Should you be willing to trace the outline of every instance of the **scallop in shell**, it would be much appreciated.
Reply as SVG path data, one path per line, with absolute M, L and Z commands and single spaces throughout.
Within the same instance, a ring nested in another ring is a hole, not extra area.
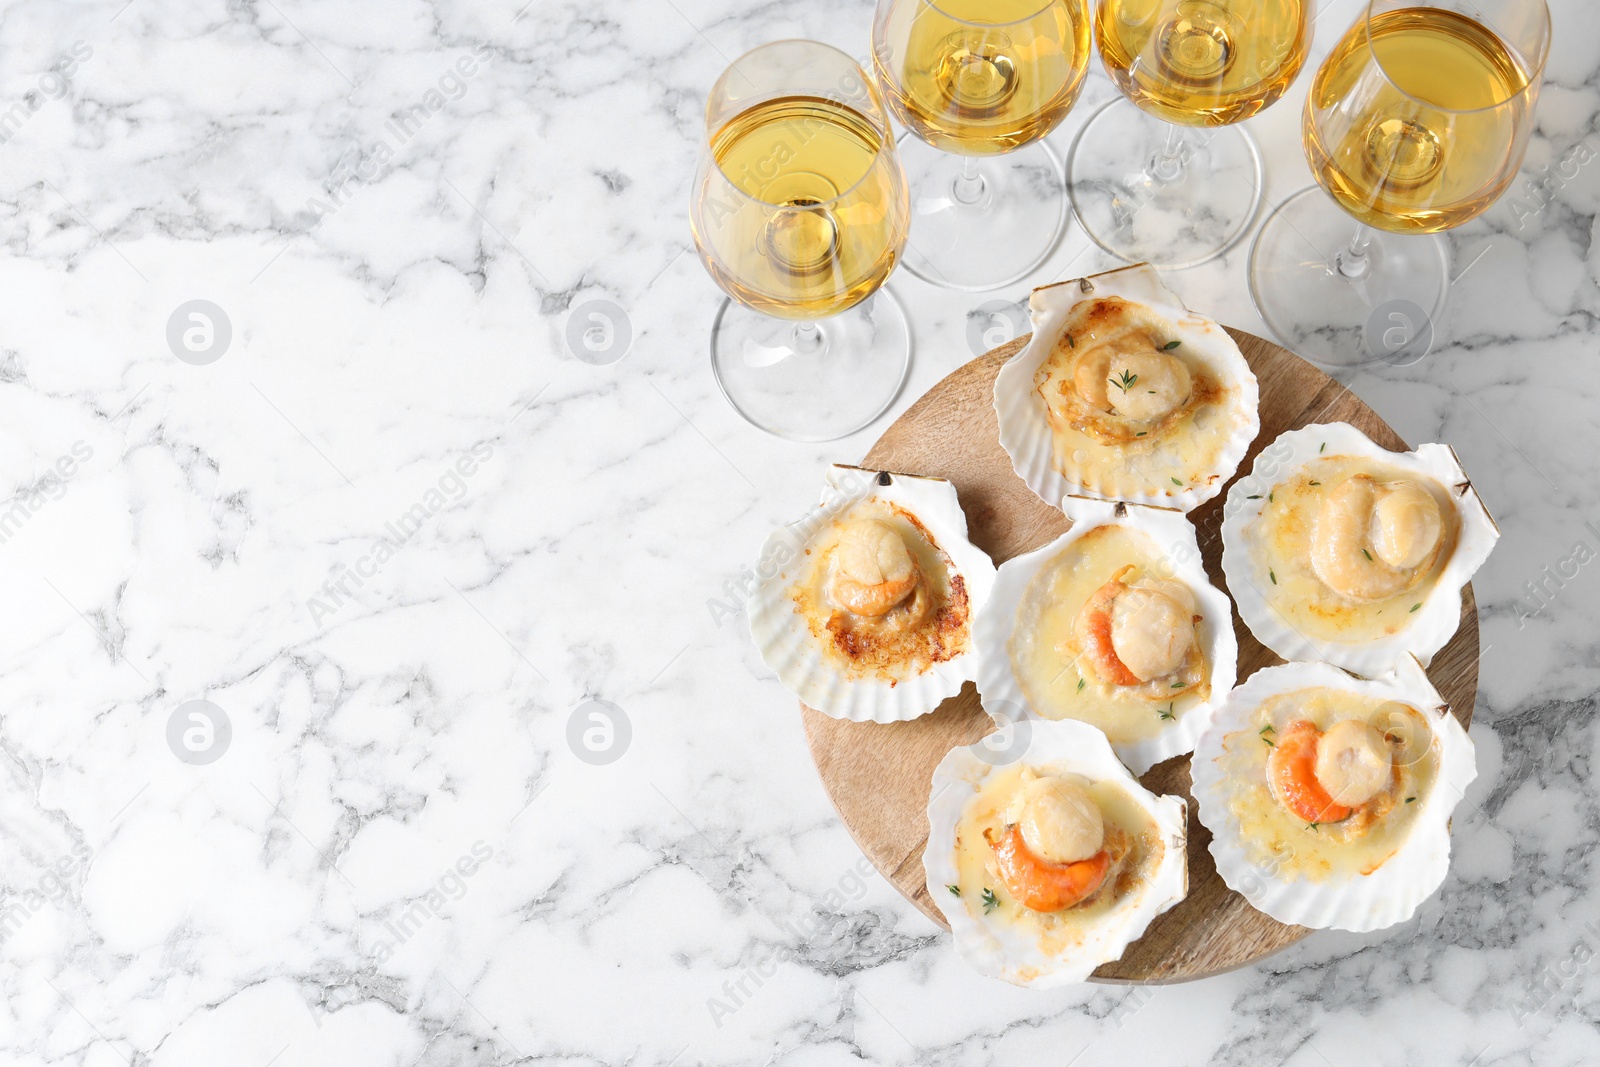
M 995 571 L 987 555 L 968 541 L 966 522 L 953 485 L 947 480 L 836 465 L 828 471 L 822 502 L 805 517 L 771 534 L 763 548 L 748 605 L 750 631 L 762 657 L 786 688 L 811 707 L 837 718 L 881 723 L 911 719 L 933 710 L 976 674 L 972 618 L 989 594 Z
M 1236 469 L 1259 430 L 1257 381 L 1235 342 L 1220 325 L 1186 309 L 1147 263 L 1034 290 L 1030 301 L 1033 339 L 998 372 L 994 397 L 1001 441 L 1021 479 L 1052 505 L 1068 494 L 1178 508 L 1186 512 L 1217 495 Z
M 1232 688 L 1238 664 L 1229 598 L 1211 584 L 1204 570 L 1193 524 L 1176 511 L 1071 497 L 1060 504 L 1073 527 L 1048 545 L 1005 562 L 997 572 L 993 592 L 977 617 L 975 633 L 980 652 L 978 686 L 987 707 L 1011 711 L 1010 718 L 1077 719 L 1104 731 L 1121 760 L 1140 775 L 1156 763 L 1191 751 L 1210 718 L 1213 703 Z
M 1284 923 L 1361 932 L 1380 929 L 1407 919 L 1439 887 L 1449 867 L 1449 817 L 1475 775 L 1474 746 L 1414 657 L 1406 656 L 1392 673 L 1375 680 L 1356 678 L 1329 664 L 1297 662 L 1259 670 L 1227 697 L 1196 749 L 1191 766 L 1199 819 L 1214 835 L 1210 847 L 1221 878 L 1259 910 Z
M 1082 722 L 1023 722 L 1009 727 L 1012 743 L 1001 754 L 987 742 L 950 751 L 934 771 L 928 810 L 930 832 L 923 858 L 928 890 L 949 923 L 959 955 L 978 972 L 1020 985 L 1044 988 L 1085 981 L 1100 964 L 1118 959 L 1157 917 L 1187 896 L 1186 801 L 1152 794 L 1117 760 L 1103 734 Z
M 1348 423 L 1334 423 L 1288 431 L 1259 453 L 1249 475 L 1233 483 L 1223 510 L 1223 570 L 1242 619 L 1261 642 L 1285 659 L 1324 660 L 1368 677 L 1386 671 L 1409 652 L 1426 665 L 1459 627 L 1462 590 L 1499 538 L 1495 524 L 1448 445 L 1426 443 L 1410 453 L 1388 452 Z

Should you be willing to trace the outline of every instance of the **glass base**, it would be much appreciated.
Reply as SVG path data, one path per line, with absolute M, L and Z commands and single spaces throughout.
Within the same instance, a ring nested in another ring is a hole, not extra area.
M 997 156 L 961 156 L 937 150 L 909 133 L 899 140 L 898 152 L 912 191 L 912 223 L 901 266 L 920 279 L 941 287 L 964 291 L 983 291 L 1014 284 L 1036 271 L 1055 250 L 1065 229 L 1068 211 L 1060 157 L 1042 141 Z M 967 178 L 965 168 L 973 164 L 977 178 Z
M 1398 235 L 1363 228 L 1315 185 L 1290 196 L 1267 217 L 1252 247 L 1248 271 L 1252 300 L 1264 321 L 1282 344 L 1311 361 L 1329 367 L 1352 367 L 1376 363 L 1407 365 L 1424 357 L 1432 347 L 1441 325 L 1449 284 L 1449 245 L 1441 235 Z M 1371 237 L 1363 256 L 1352 257 L 1348 251 L 1357 232 Z
M 1080 225 L 1098 246 L 1128 263 L 1145 261 L 1165 270 L 1191 267 L 1215 258 L 1244 236 L 1260 207 L 1263 176 L 1261 157 L 1253 138 L 1241 126 L 1187 127 L 1166 123 L 1120 97 L 1103 107 L 1088 120 L 1075 139 L 1067 163 L 1068 190 Z
M 903 307 L 888 289 L 882 289 L 838 316 L 805 324 L 766 316 L 726 299 L 719 310 L 711 335 L 712 365 L 717 384 L 732 407 L 751 424 L 776 436 L 796 441 L 823 442 L 846 436 L 874 422 L 895 401 L 907 377 L 910 363 L 910 329 Z

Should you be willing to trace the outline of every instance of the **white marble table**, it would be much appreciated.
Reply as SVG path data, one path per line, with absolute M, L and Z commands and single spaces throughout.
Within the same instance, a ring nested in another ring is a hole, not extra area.
M 689 246 L 686 206 L 703 94 L 731 56 L 771 38 L 814 36 L 863 54 L 871 11 L 866 0 L 761 6 L 724 0 L 492 0 L 389 3 L 32 1 L 0 9 L 0 426 L 0 660 L 0 1060 L 15 1065 L 746 1064 L 1556 1064 L 1600 1057 L 1597 729 L 1600 515 L 1594 456 L 1600 445 L 1600 166 L 1578 163 L 1600 152 L 1600 10 L 1564 0 L 1526 172 L 1548 183 L 1455 234 L 1459 279 L 1444 342 L 1419 363 L 1354 375 L 1349 384 L 1409 439 L 1452 442 L 1505 530 L 1477 585 L 1486 654 L 1474 727 L 1481 775 L 1456 820 L 1453 874 L 1417 919 L 1383 936 L 1318 935 L 1262 965 L 1196 985 L 1032 993 L 976 978 L 935 928 L 867 867 L 832 811 L 808 757 L 795 705 L 760 664 L 743 633 L 741 571 L 768 530 L 812 502 L 824 461 L 858 459 L 882 426 L 828 446 L 789 445 L 747 428 L 715 392 L 704 341 L 719 297 Z M 951 296 L 903 275 L 892 283 L 916 321 L 915 368 L 897 411 L 968 357 L 967 314 L 995 294 Z M 1309 181 L 1296 136 L 1307 78 L 1256 123 L 1274 202 Z M 1192 305 L 1256 331 L 1239 251 L 1168 280 Z M 594 299 L 625 308 L 631 345 L 606 366 L 575 358 L 566 341 L 571 311 Z M 214 304 L 210 362 L 179 361 L 168 342 L 196 299 Z M 606 764 L 577 743 L 594 699 L 621 708 Z M 1110 266 L 1075 230 L 1036 281 Z M 1354 0 L 1334 0 L 1318 21 L 1318 56 L 1355 14 Z M 1111 89 L 1098 68 L 1057 146 Z M 200 699 L 227 717 L 210 736 L 185 704 Z

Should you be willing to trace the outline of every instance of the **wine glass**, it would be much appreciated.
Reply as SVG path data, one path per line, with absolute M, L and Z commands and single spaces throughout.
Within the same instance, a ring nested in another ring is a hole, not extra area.
M 758 47 L 733 62 L 714 85 L 706 107 L 706 136 L 690 209 L 696 247 L 709 274 L 729 296 L 717 313 L 711 340 L 713 373 L 728 402 L 753 425 L 791 440 L 820 441 L 841 437 L 868 425 L 886 410 L 899 392 L 909 367 L 910 333 L 904 310 L 882 285 L 900 258 L 909 223 L 909 197 L 882 99 L 858 64 L 842 51 L 817 42 L 790 39 Z
M 935 285 L 969 291 L 992 289 L 1022 279 L 1045 261 L 1058 243 L 1068 215 L 1060 158 L 1043 141 L 1078 100 L 1087 68 L 1090 38 L 1087 0 L 879 0 L 873 30 L 873 67 L 894 116 L 911 132 L 899 146 L 914 199 L 914 239 L 906 253 L 906 270 Z
M 1425 352 L 1444 309 L 1449 283 L 1449 248 L 1440 233 L 1480 215 L 1510 186 L 1522 162 L 1549 44 L 1550 22 L 1545 0 L 1372 0 L 1318 69 L 1305 105 L 1302 141 L 1317 184 L 1289 197 L 1268 217 L 1252 248 L 1249 272 L 1252 297 L 1263 319 L 1284 343 L 1325 366 L 1352 366 L 1384 359 L 1407 363 Z
M 1245 233 L 1259 209 L 1263 179 L 1261 156 L 1253 138 L 1238 123 L 1261 112 L 1282 96 L 1305 64 L 1312 34 L 1314 0 L 1098 0 L 1094 26 L 1104 67 L 1122 94 L 1091 117 L 1076 137 L 1068 158 L 1068 183 L 1079 222 L 1099 247 L 1122 259 L 1172 269 L 1197 265 L 1222 253 Z

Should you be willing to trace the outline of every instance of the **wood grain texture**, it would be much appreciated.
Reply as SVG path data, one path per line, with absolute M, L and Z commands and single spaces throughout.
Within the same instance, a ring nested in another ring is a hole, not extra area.
M 973 743 L 994 729 L 971 683 L 931 714 L 910 722 L 879 725 L 836 720 L 802 705 L 808 741 L 822 780 L 848 830 L 878 869 L 934 922 L 947 925 L 926 890 L 921 857 L 929 833 L 925 811 L 933 769 L 951 748 Z M 954 483 L 967 518 L 971 540 L 999 563 L 1047 543 L 1070 526 L 1060 511 L 1044 503 L 1017 477 L 999 441 L 991 391 L 1000 366 L 1029 340 L 1026 335 L 967 364 L 936 385 L 890 426 L 862 461 L 863 467 L 947 478 Z M 1122 958 L 1095 971 L 1098 980 L 1149 983 L 1193 980 L 1244 966 L 1302 939 L 1310 930 L 1281 924 L 1253 909 L 1217 876 L 1208 848 L 1210 835 L 1198 820 L 1190 798 L 1188 835 L 1189 896 L 1157 920 Z M 1349 421 L 1382 446 L 1401 451 L 1409 446 L 1352 392 L 1294 354 L 1261 338 L 1230 329 L 1260 383 L 1261 430 L 1239 470 L 1248 471 L 1258 451 L 1284 431 L 1319 422 Z M 1469 724 L 1477 689 L 1479 642 L 1475 602 L 1470 585 L 1464 590 L 1460 629 L 1435 658 L 1428 674 L 1464 725 Z M 1222 589 L 1220 528 L 1225 492 L 1192 513 L 1209 577 Z M 1150 790 L 1189 798 L 1188 756 L 1159 763 L 1140 779 Z M 1240 683 L 1258 668 L 1283 662 L 1251 635 L 1235 614 Z

